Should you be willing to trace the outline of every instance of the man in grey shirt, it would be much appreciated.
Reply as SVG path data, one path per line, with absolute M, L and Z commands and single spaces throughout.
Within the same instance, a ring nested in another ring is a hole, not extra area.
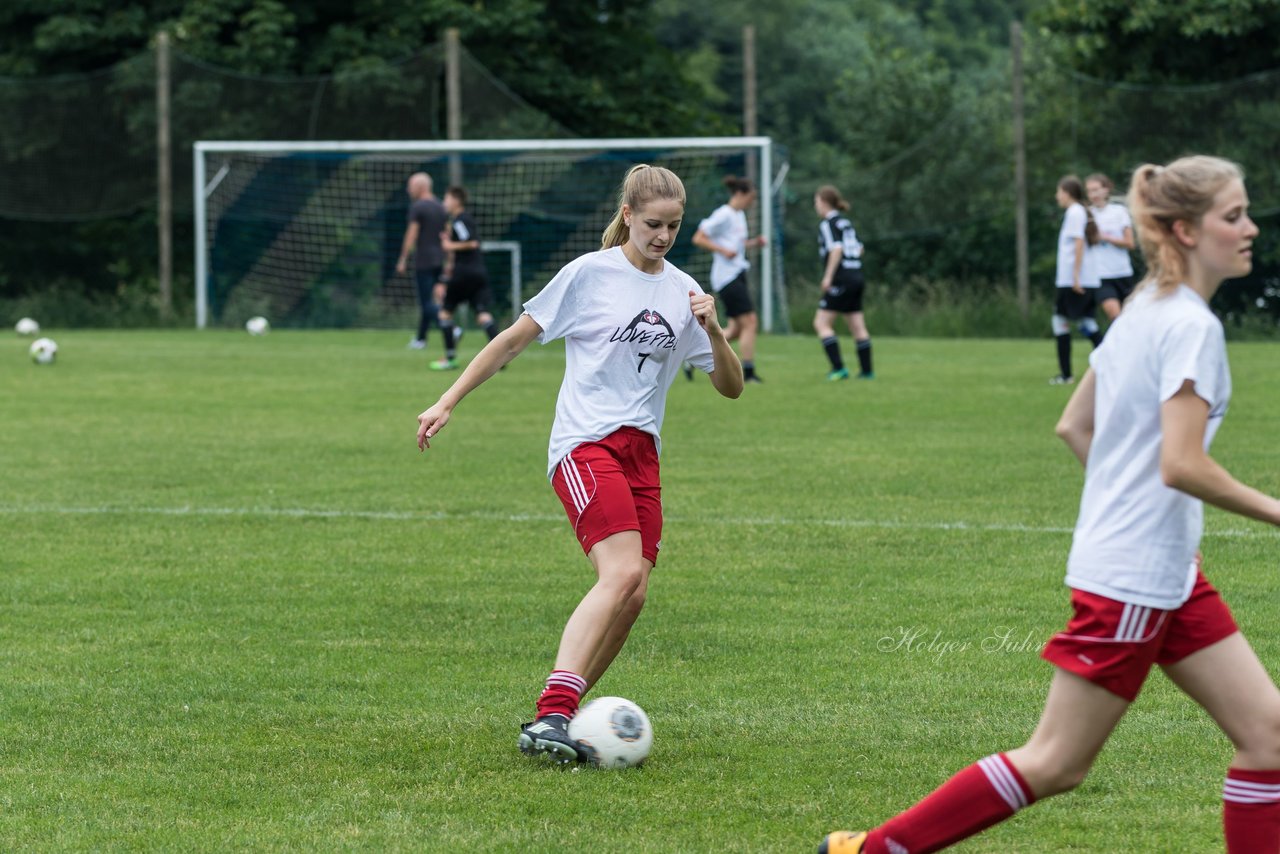
M 410 176 L 407 183 L 407 192 L 411 201 L 408 216 L 408 222 L 396 268 L 397 273 L 404 274 L 407 270 L 407 260 L 410 252 L 414 252 L 414 276 L 421 313 L 417 333 L 408 346 L 413 349 L 425 349 L 427 331 L 430 323 L 437 320 L 438 307 L 443 298 L 443 286 L 439 281 L 445 257 L 440 237 L 446 227 L 448 217 L 444 207 L 432 193 L 432 178 L 422 171 Z M 445 341 L 445 349 L 449 349 L 452 342 Z

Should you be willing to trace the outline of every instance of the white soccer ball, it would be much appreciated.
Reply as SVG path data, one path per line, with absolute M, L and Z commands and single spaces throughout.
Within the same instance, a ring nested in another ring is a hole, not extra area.
M 594 764 L 601 768 L 623 768 L 639 766 L 648 757 L 653 739 L 651 724 L 645 712 L 635 703 L 619 697 L 600 697 L 579 710 L 568 726 L 569 736 L 594 750 Z
M 45 365 L 52 364 L 55 360 L 58 349 L 57 345 L 51 338 L 39 338 L 32 343 L 29 349 L 30 356 L 36 364 Z
M 270 329 L 269 323 L 265 317 L 259 316 L 255 316 L 246 321 L 245 325 L 245 329 L 252 335 L 258 336 L 267 334 Z
M 40 329 L 38 322 L 31 318 L 27 317 L 22 317 L 15 325 L 15 330 L 17 334 L 25 336 L 36 335 Z

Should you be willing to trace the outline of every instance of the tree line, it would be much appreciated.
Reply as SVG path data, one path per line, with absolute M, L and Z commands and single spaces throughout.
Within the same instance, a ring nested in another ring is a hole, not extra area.
M 812 238 L 812 188 L 834 182 L 853 201 L 855 222 L 868 244 L 868 278 L 896 287 L 947 280 L 959 288 L 998 288 L 1013 276 L 1009 22 L 1026 22 L 1028 154 L 1034 288 L 1049 272 L 1058 213 L 1051 200 L 1056 178 L 1068 171 L 1109 171 L 1119 184 L 1139 161 L 1173 157 L 1190 147 L 1210 146 L 1245 163 L 1255 201 L 1280 210 L 1280 177 L 1274 150 L 1280 107 L 1274 86 L 1238 90 L 1233 83 L 1280 67 L 1280 7 L 1268 0 L 1185 0 L 1135 4 L 1118 0 L 730 0 L 500 0 L 493 2 L 383 0 L 377 4 L 304 3 L 273 0 L 156 0 L 123 5 L 108 0 L 13 0 L 0 6 L 0 79 L 18 80 L 95 71 L 146 51 L 161 28 L 184 55 L 247 74 L 292 76 L 378 70 L 439 42 L 446 27 L 457 27 L 468 52 L 516 95 L 578 137 L 730 135 L 742 130 L 742 25 L 756 26 L 760 131 L 785 148 L 791 166 L 785 243 L 789 280 L 800 292 L 818 278 Z M 146 293 L 155 276 L 154 210 L 128 216 L 57 224 L 0 219 L 0 298 L 14 298 L 49 285 L 98 294 Z M 1260 273 L 1232 308 L 1254 310 L 1280 267 L 1278 244 L 1265 241 L 1257 257 Z M 177 293 L 189 292 L 190 222 L 178 222 Z

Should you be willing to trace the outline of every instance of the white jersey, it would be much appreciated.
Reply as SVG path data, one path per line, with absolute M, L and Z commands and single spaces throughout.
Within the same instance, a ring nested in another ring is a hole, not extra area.
M 1076 248 L 1075 239 L 1085 240 L 1087 214 L 1083 205 L 1074 202 L 1065 211 L 1058 240 L 1056 283 L 1057 287 L 1072 287 Z M 1093 247 L 1089 247 L 1086 240 L 1084 244 L 1085 253 L 1079 276 L 1079 284 L 1086 288 L 1096 288 L 1101 284 L 1095 268 Z
M 1189 380 L 1194 381 L 1195 393 L 1210 405 L 1205 439 L 1207 451 L 1227 409 L 1231 387 L 1222 325 L 1197 293 L 1184 285 L 1167 297 L 1158 297 L 1152 285 L 1136 293 L 1089 359 L 1096 376 L 1094 430 L 1087 461 L 1085 484 L 1068 564 L 1066 585 L 1126 603 L 1165 610 L 1179 607 L 1189 596 L 1194 578 L 1193 560 L 1202 537 L 1203 502 L 1164 484 L 1160 473 L 1161 406 Z
M 1097 275 L 1102 279 L 1124 278 L 1134 275 L 1129 251 L 1106 241 L 1101 241 L 1091 249 L 1094 258 Z M 1101 235 L 1121 239 L 1126 228 L 1132 228 L 1132 219 L 1126 207 L 1117 203 L 1110 203 L 1102 208 L 1090 208 Z
M 548 478 L 561 459 L 581 443 L 600 440 L 626 425 L 653 434 L 658 451 L 667 393 L 684 360 L 710 374 L 715 366 L 709 337 L 691 312 L 689 292 L 703 293 L 694 280 L 667 261 L 661 274 L 644 274 L 626 259 L 621 246 L 586 254 L 566 265 L 539 294 L 524 304 L 524 311 L 543 329 L 538 339 L 542 344 L 565 338 L 566 370 L 557 401 L 548 454 Z
M 733 258 L 728 258 L 718 252 L 713 254 L 710 281 L 713 290 L 717 293 L 751 266 L 745 256 L 748 225 L 744 211 L 738 210 L 725 203 L 699 224 L 698 228 L 716 245 L 735 250 L 736 254 Z

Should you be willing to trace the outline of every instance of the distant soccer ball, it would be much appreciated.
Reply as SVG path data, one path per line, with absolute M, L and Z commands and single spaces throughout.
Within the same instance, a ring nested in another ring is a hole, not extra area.
M 36 364 L 45 365 L 49 365 L 54 363 L 58 349 L 57 345 L 51 338 L 39 338 L 32 343 L 29 349 L 30 356 Z
M 580 710 L 570 722 L 568 730 L 570 737 L 590 747 L 595 752 L 595 764 L 601 768 L 623 768 L 639 766 L 648 756 L 652 745 L 653 733 L 647 714 L 637 705 L 620 697 L 602 697 L 594 700 Z
M 245 329 L 252 335 L 258 336 L 267 334 L 270 329 L 269 323 L 265 317 L 259 316 L 255 316 L 246 321 L 245 325 Z
M 15 330 L 17 334 L 25 336 L 36 335 L 40 329 L 39 325 L 34 319 L 27 317 L 22 317 L 15 325 Z

